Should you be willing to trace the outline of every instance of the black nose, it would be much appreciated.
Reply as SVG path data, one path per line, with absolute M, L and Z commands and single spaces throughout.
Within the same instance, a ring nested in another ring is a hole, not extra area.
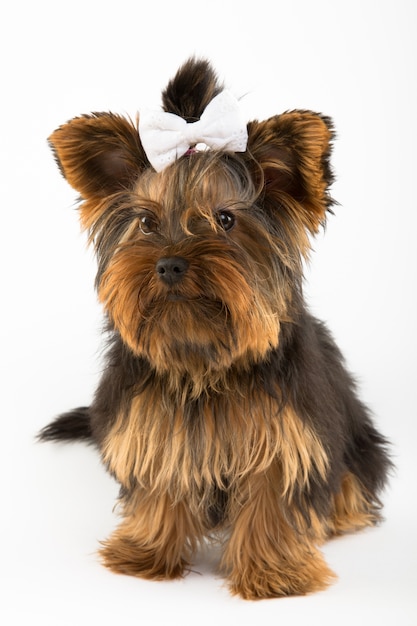
M 170 286 L 181 281 L 185 274 L 189 264 L 187 260 L 181 257 L 172 256 L 174 257 L 164 257 L 158 260 L 156 264 L 156 271 L 158 275 L 164 282 Z

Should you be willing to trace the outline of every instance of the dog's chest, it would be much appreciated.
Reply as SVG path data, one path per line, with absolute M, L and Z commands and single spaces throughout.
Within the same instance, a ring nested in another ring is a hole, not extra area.
M 136 485 L 155 493 L 169 493 L 177 500 L 194 498 L 195 502 L 210 498 L 214 490 L 226 491 L 239 486 L 250 475 L 267 471 L 275 460 L 279 484 L 275 487 L 282 495 L 290 497 L 296 488 L 303 488 L 313 467 L 324 478 L 329 466 L 327 454 L 315 432 L 297 416 L 290 406 L 282 410 L 271 396 L 260 392 L 235 395 L 223 394 L 183 403 L 169 402 L 159 394 L 147 392 L 134 396 L 127 410 L 120 411 L 102 446 L 103 458 L 109 469 L 123 486 L 130 488 Z
M 253 401 L 246 397 L 223 394 L 183 403 L 167 402 L 167 399 L 150 393 L 143 393 L 134 397 L 130 404 L 129 409 L 119 413 L 102 447 L 104 460 L 120 482 L 126 486 L 135 481 L 147 489 L 162 491 L 174 489 L 178 493 L 186 493 L 192 490 L 203 490 L 212 485 L 222 489 L 248 473 L 266 467 L 277 453 L 277 438 L 271 417 L 275 409 L 270 399 L 260 400 L 259 396 Z

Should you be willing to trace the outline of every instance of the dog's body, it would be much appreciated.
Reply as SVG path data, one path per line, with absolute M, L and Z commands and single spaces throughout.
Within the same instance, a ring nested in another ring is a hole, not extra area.
M 384 438 L 376 431 L 335 346 L 325 327 L 307 312 L 302 295 L 302 261 L 309 251 L 309 234 L 316 233 L 331 203 L 328 187 L 332 180 L 328 160 L 333 129 L 328 118 L 306 111 L 294 111 L 247 125 L 247 148 L 188 152 L 154 172 L 136 127 L 124 118 L 106 113 L 76 118 L 53 133 L 50 140 L 64 176 L 82 195 L 81 220 L 93 240 L 98 256 L 97 290 L 109 318 L 111 341 L 104 374 L 91 406 L 61 416 L 40 433 L 43 440 L 85 439 L 96 443 L 107 467 L 121 485 L 122 524 L 100 550 L 105 564 L 114 571 L 150 578 L 173 578 L 184 574 L 200 541 L 213 536 L 224 542 L 221 566 L 233 592 L 250 599 L 311 592 L 323 588 L 333 576 L 316 547 L 328 537 L 374 524 L 379 518 L 379 495 L 389 467 Z M 222 91 L 208 63 L 191 59 L 180 69 L 163 94 L 164 109 L 193 123 Z

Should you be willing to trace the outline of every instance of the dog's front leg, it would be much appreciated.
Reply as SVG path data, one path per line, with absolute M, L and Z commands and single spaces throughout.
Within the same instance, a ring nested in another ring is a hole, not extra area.
M 222 571 L 228 577 L 231 592 L 247 599 L 258 599 L 291 595 L 301 595 L 325 588 L 335 576 L 326 564 L 321 553 L 314 544 L 314 536 L 289 521 L 289 515 L 284 513 L 288 503 L 280 493 L 276 481 L 276 467 L 266 472 L 249 476 L 237 491 L 236 506 L 232 506 L 230 517 L 232 527 L 229 540 L 226 545 L 221 564 Z
M 115 572 L 151 579 L 170 579 L 181 577 L 188 568 L 191 556 L 196 547 L 200 529 L 182 501 L 175 504 L 167 493 L 153 494 L 138 488 L 121 498 L 124 520 L 107 541 L 103 542 L 103 546 L 100 551 L 104 564 Z

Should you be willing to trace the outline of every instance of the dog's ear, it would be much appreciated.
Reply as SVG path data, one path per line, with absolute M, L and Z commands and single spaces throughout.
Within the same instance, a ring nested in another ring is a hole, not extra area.
M 58 164 L 64 176 L 73 188 L 79 192 L 84 200 L 98 200 L 123 189 L 129 189 L 138 177 L 141 171 L 149 165 L 139 138 L 138 130 L 130 120 L 111 113 L 95 113 L 73 119 L 53 132 L 48 140 L 53 151 Z
M 309 111 L 290 111 L 261 122 L 255 121 L 248 123 L 248 151 L 261 170 L 266 202 L 270 202 L 271 206 L 282 204 L 293 204 L 304 224 L 312 233 L 316 233 L 320 225 L 325 222 L 326 212 L 332 203 L 328 190 L 333 178 L 329 163 L 333 133 L 331 119 Z

